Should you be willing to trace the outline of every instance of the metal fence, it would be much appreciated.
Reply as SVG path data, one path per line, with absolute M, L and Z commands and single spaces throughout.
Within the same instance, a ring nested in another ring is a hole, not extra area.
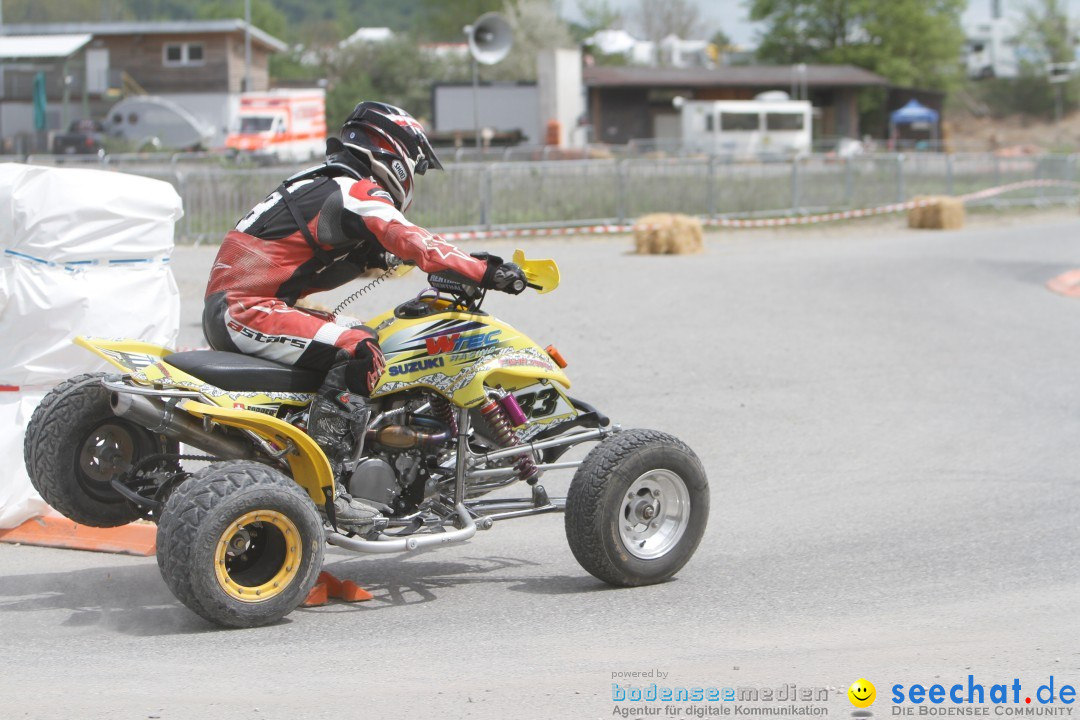
M 438 230 L 496 229 L 518 227 L 560 227 L 597 224 L 623 224 L 649 212 L 677 212 L 708 217 L 767 217 L 871 207 L 905 201 L 920 195 L 960 195 L 1026 180 L 1080 180 L 1080 156 L 1066 155 L 1008 158 L 987 154 L 870 154 L 842 160 L 822 154 L 795 161 L 768 163 L 733 163 L 715 157 L 641 158 L 448 164 L 445 172 L 428 173 L 418 182 L 416 203 L 409 216 L 415 223 Z M 143 162 L 116 158 L 106 166 L 172 183 L 184 201 L 185 215 L 178 228 L 180 241 L 215 242 L 295 168 L 283 167 L 252 167 L 240 169 L 214 162 Z M 990 204 L 1045 204 L 1077 201 L 1076 190 L 1065 187 L 1036 187 L 979 202 Z

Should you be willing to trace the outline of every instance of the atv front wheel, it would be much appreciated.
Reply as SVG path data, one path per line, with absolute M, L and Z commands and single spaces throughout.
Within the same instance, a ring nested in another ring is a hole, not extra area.
M 287 615 L 307 597 L 322 567 L 325 541 L 321 517 L 307 494 L 288 477 L 271 467 L 246 460 L 214 464 L 196 473 L 177 488 L 167 501 L 158 524 L 157 540 L 158 566 L 168 587 L 183 604 L 203 618 L 225 627 L 254 627 L 271 623 Z
M 692 556 L 702 537 L 709 514 L 709 493 L 706 475 L 700 461 L 690 448 L 673 436 L 651 430 L 629 430 L 608 438 L 592 450 L 578 469 L 569 487 L 565 517 L 565 529 L 571 552 L 586 571 L 609 584 L 626 587 L 659 583 L 673 576 Z
M 27 426 L 24 442 L 24 461 L 33 486 L 48 504 L 75 522 L 94 527 L 112 527 L 127 524 L 145 515 L 145 511 L 132 504 L 111 486 L 111 481 L 122 476 L 143 458 L 176 446 L 140 426 L 114 415 L 110 403 L 111 392 L 101 384 L 102 374 L 83 374 L 65 381 L 49 392 L 35 410 Z

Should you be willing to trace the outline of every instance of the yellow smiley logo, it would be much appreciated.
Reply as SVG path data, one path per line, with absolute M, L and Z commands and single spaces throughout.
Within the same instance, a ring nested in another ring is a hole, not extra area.
M 876 698 L 876 690 L 873 684 L 861 677 L 851 685 L 848 690 L 848 697 L 853 706 L 860 708 L 866 708 L 873 704 Z

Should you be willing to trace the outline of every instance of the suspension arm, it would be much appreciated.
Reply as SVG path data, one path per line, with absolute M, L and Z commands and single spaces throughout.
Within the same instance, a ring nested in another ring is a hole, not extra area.
M 503 458 L 519 456 L 523 454 L 536 452 L 553 447 L 573 445 L 600 439 L 619 430 L 617 426 L 598 428 L 556 437 L 541 441 L 523 444 L 483 454 L 475 454 L 470 452 L 471 457 L 477 461 L 486 463 Z

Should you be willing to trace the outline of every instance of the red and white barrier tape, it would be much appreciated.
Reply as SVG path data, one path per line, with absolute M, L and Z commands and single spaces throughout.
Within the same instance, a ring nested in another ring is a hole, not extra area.
M 721 218 L 702 220 L 703 225 L 711 227 L 742 228 L 763 228 L 813 224 L 902 212 L 932 203 L 925 200 L 913 200 L 870 208 L 839 211 L 820 214 L 770 218 L 743 219 Z M 444 240 L 451 241 L 504 238 L 553 237 L 583 234 L 622 234 L 634 231 L 634 224 L 608 224 L 557 228 L 531 228 L 452 232 L 440 235 Z M 1036 187 L 1067 187 L 1080 188 L 1080 183 L 1068 181 L 1050 180 L 1027 180 L 971 193 L 955 198 L 965 203 L 980 200 L 1018 190 Z
M 23 385 L 22 386 L 14 385 L 0 384 L 0 393 L 10 392 L 39 391 L 45 392 L 52 389 L 52 387 L 59 382 L 52 384 L 45 384 Z
M 914 200 L 901 203 L 895 203 L 872 208 L 848 210 L 821 214 L 774 218 L 744 219 L 719 218 L 702 220 L 704 226 L 736 228 L 761 228 L 811 224 L 894 213 L 932 204 L 930 200 Z M 559 228 L 533 228 L 443 233 L 441 237 L 447 241 L 512 237 L 552 237 L 582 234 L 619 234 L 631 232 L 635 225 L 594 225 Z M 1038 187 L 1065 187 L 1080 188 L 1079 182 L 1052 180 L 1027 180 L 971 193 L 955 198 L 965 203 L 996 196 L 1017 190 Z M 25 390 L 50 389 L 45 385 L 22 386 L 0 384 L 0 392 L 19 392 Z M 209 348 L 182 348 L 181 350 L 201 350 Z

